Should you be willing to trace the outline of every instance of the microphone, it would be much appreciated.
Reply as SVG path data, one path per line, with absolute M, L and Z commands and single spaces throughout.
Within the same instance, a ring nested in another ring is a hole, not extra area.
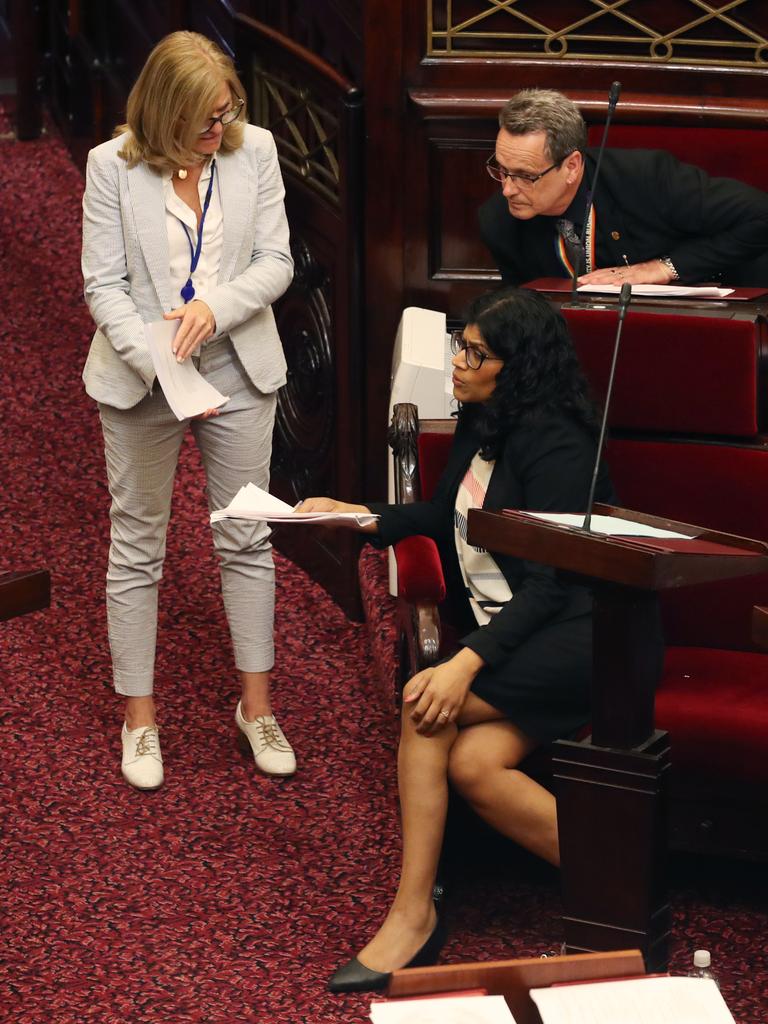
M 585 518 L 581 528 L 585 531 L 590 532 L 595 493 L 606 431 L 609 407 L 611 398 L 623 324 L 631 298 L 631 284 L 626 282 L 622 285 L 619 298 L 617 330 L 605 401 L 598 442 L 596 457 L 587 502 Z
M 588 190 L 582 222 L 582 233 L 580 237 L 577 253 L 573 268 L 571 287 L 571 299 L 570 303 L 572 307 L 578 305 L 577 300 L 578 278 L 581 272 L 581 253 L 588 220 L 599 178 L 603 155 L 605 148 L 611 121 L 621 93 L 622 86 L 619 81 L 614 81 L 610 87 L 608 101 L 608 108 L 591 188 Z

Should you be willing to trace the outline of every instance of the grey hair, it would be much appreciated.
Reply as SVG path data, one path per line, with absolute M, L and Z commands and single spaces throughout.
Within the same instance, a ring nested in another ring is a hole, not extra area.
M 515 94 L 502 108 L 499 114 L 499 126 L 512 135 L 522 135 L 542 131 L 546 134 L 546 153 L 554 163 L 560 163 L 573 151 L 584 151 L 587 145 L 587 129 L 583 117 L 575 104 L 559 91 L 532 88 L 523 90 Z

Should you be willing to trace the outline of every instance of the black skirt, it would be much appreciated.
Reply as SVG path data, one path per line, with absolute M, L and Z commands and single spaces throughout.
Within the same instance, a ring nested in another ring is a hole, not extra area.
M 486 666 L 477 674 L 470 691 L 501 712 L 528 737 L 543 742 L 570 737 L 590 721 L 590 691 L 592 671 L 592 614 L 587 614 L 541 627 L 512 651 L 508 659 L 494 667 Z

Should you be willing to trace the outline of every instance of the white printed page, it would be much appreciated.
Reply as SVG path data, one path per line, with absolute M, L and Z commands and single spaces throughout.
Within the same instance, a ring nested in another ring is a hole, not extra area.
M 172 349 L 172 343 L 180 324 L 179 320 L 163 321 L 145 324 L 145 335 L 157 377 L 169 406 L 178 420 L 191 418 L 213 408 L 217 408 L 229 401 L 229 396 L 224 396 L 201 376 L 189 357 L 182 363 L 178 363 Z
M 650 977 L 610 982 L 568 985 L 531 990 L 530 994 L 538 1009 L 544 1024 L 736 1024 L 714 981 L 707 979 L 680 977 Z
M 601 515 L 593 515 L 590 526 L 591 532 L 609 536 L 613 535 L 656 538 L 661 539 L 692 539 L 688 535 L 663 529 L 613 516 Z M 573 528 L 582 528 L 584 521 L 585 513 L 556 513 L 524 511 L 523 514 L 555 524 Z
M 372 1003 L 370 1017 L 373 1024 L 516 1024 L 503 996 L 452 996 L 447 995 L 434 998 L 402 999 Z

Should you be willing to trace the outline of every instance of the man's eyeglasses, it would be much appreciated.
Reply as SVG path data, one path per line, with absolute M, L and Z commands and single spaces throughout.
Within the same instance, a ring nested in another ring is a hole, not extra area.
M 499 361 L 503 362 L 504 360 L 498 357 L 491 356 L 481 349 L 465 340 L 462 331 L 457 330 L 451 332 L 450 346 L 453 354 L 456 355 L 463 350 L 467 367 L 473 370 L 479 370 L 485 361 Z
M 238 99 L 234 106 L 219 116 L 210 118 L 205 127 L 199 130 L 198 134 L 202 135 L 206 134 L 212 130 L 216 123 L 221 123 L 223 127 L 231 124 L 237 119 L 244 104 L 244 99 Z
M 556 168 L 560 166 L 565 158 L 553 164 L 538 174 L 529 174 L 522 172 L 512 172 L 499 165 L 494 154 L 486 162 L 486 168 L 490 176 L 497 181 L 503 183 L 508 179 L 514 182 L 519 186 L 524 188 L 533 186 L 543 177 Z

